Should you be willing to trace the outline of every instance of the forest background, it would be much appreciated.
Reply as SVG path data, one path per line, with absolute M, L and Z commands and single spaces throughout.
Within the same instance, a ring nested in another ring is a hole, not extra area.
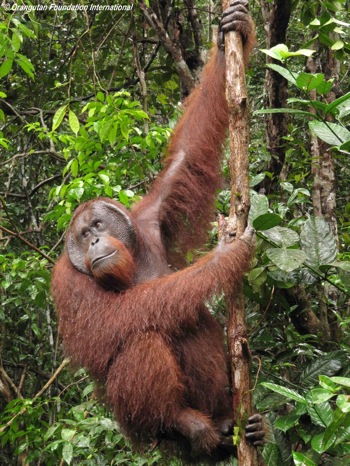
M 5 465 L 53 465 L 182 464 L 179 459 L 164 458 L 159 450 L 142 455 L 131 452 L 109 412 L 96 399 L 92 382 L 82 369 L 74 373 L 63 356 L 57 332 L 57 321 L 49 291 L 51 270 L 63 247 L 64 231 L 77 204 L 100 195 L 114 197 L 128 207 L 144 194 L 161 168 L 162 152 L 181 110 L 180 103 L 198 81 L 222 7 L 209 0 L 150 0 L 149 4 L 100 2 L 101 10 L 89 8 L 90 2 L 32 2 L 3 2 L 0 7 L 0 285 L 0 464 Z M 266 465 L 350 465 L 350 202 L 349 193 L 350 177 L 349 6 L 346 0 L 252 0 L 249 6 L 257 26 L 258 45 L 247 74 L 251 111 L 250 176 L 251 204 L 250 221 L 257 230 L 256 255 L 244 286 L 250 342 L 252 348 L 255 409 L 266 414 L 270 426 L 267 445 L 261 451 Z M 225 182 L 216 202 L 217 211 L 228 214 L 230 194 L 227 167 L 223 167 Z M 225 307 L 221 299 L 211 305 L 219 320 L 224 322 Z M 218 239 L 214 216 L 209 248 Z M 190 263 L 195 252 L 187 256 Z

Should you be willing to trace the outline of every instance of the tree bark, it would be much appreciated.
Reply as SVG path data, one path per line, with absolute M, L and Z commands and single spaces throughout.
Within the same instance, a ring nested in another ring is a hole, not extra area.
M 148 23 L 154 30 L 167 53 L 173 58 L 176 71 L 187 94 L 189 94 L 194 87 L 196 83 L 194 78 L 184 58 L 180 49 L 175 45 L 165 29 L 162 20 L 156 15 L 154 11 L 143 2 L 139 2 L 140 9 L 142 10 L 146 20 Z
M 336 177 L 333 154 L 329 146 L 324 142 L 319 140 L 315 135 L 311 135 L 311 148 L 312 164 L 311 169 L 313 178 L 312 191 L 312 196 L 314 215 L 323 218 L 330 226 L 334 234 L 337 245 L 339 244 L 336 209 Z M 340 63 L 333 55 L 332 50 L 324 47 L 316 41 L 318 61 L 314 57 L 310 57 L 307 62 L 307 70 L 311 73 L 324 73 L 326 79 L 334 79 L 333 89 L 326 95 L 327 103 L 331 103 L 338 97 L 337 90 L 339 79 Z M 323 324 L 325 338 L 335 341 L 339 341 L 339 326 L 338 322 L 330 308 L 331 304 L 327 305 L 323 304 L 320 309 L 320 313 L 319 317 Z M 337 302 L 337 293 L 334 287 L 327 286 L 325 287 L 319 287 L 318 294 L 321 303 L 333 303 Z M 316 90 L 310 91 L 310 100 L 317 100 Z M 310 112 L 315 113 L 314 107 L 310 107 Z M 329 117 L 328 121 L 333 121 Z
M 243 48 L 240 34 L 231 31 L 225 37 L 226 73 L 226 94 L 229 112 L 229 130 L 231 155 L 229 164 L 231 179 L 231 208 L 228 228 L 234 222 L 238 239 L 246 228 L 250 204 L 249 195 L 249 165 L 248 154 L 249 132 L 249 109 L 245 78 L 245 68 L 243 58 Z M 228 297 L 227 322 L 227 336 L 232 376 L 233 405 L 235 416 L 235 425 L 243 428 L 252 410 L 251 383 L 250 375 L 251 359 L 247 335 L 245 319 L 244 297 L 242 287 L 234 295 Z M 237 448 L 238 454 L 238 464 L 246 466 L 258 466 L 258 451 L 246 442 L 243 435 Z M 223 0 L 223 9 L 227 8 L 227 3 Z
M 265 117 L 265 127 L 268 150 L 271 156 L 271 161 L 268 170 L 283 179 L 283 170 L 286 151 L 284 138 L 288 133 L 288 114 L 267 114 Z M 291 11 L 291 0 L 278 0 L 270 1 L 262 0 L 261 4 L 267 38 L 266 45 L 268 49 L 278 44 L 285 43 L 287 30 Z M 287 105 L 288 89 L 287 80 L 278 73 L 271 69 L 267 68 L 266 72 L 264 88 L 265 88 L 265 108 L 285 108 Z M 267 56 L 267 64 L 276 62 L 271 57 Z M 269 186 L 265 186 L 269 192 L 271 188 L 271 182 L 267 181 Z

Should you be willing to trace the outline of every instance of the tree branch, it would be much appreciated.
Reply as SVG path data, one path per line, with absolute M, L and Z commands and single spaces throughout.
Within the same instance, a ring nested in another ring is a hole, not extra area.
M 141 10 L 142 10 L 145 17 L 150 26 L 154 29 L 165 50 L 170 54 L 174 61 L 175 68 L 185 88 L 188 93 L 194 88 L 195 84 L 195 80 L 191 73 L 191 72 L 183 57 L 180 49 L 175 46 L 173 42 L 169 36 L 162 23 L 157 16 L 153 10 L 147 6 L 144 2 L 140 1 L 139 4 Z
M 39 253 L 39 254 L 50 262 L 50 263 L 55 264 L 55 262 L 52 258 L 48 256 L 42 251 L 23 237 L 21 234 L 10 230 L 0 225 L 0 230 L 5 232 L 11 235 L 12 236 L 17 238 L 32 249 Z
M 231 154 L 229 163 L 231 179 L 231 206 L 229 224 L 235 224 L 236 234 L 239 239 L 246 227 L 250 204 L 249 193 L 249 162 L 248 155 L 249 133 L 249 109 L 245 78 L 245 69 L 241 36 L 236 32 L 231 32 L 225 35 L 226 75 L 226 95 L 229 113 L 229 125 L 230 147 Z M 232 374 L 233 405 L 235 416 L 235 424 L 243 429 L 252 411 L 251 380 L 250 370 L 251 366 L 251 358 L 246 327 L 243 291 L 242 287 L 233 295 L 228 297 L 227 336 Z M 250 445 L 243 435 L 237 448 L 239 465 L 258 466 L 258 456 L 256 448 Z M 223 10 L 230 6 L 223 0 Z

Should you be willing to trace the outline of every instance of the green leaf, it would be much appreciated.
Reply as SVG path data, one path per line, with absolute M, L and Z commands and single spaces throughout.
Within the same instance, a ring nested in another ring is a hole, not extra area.
M 294 390 L 271 383 L 267 382 L 262 382 L 261 385 L 285 397 L 290 400 L 293 400 L 303 404 L 307 403 L 305 398 L 297 392 Z
M 77 177 L 79 170 L 79 163 L 77 158 L 74 158 L 70 166 L 71 174 L 72 172 L 73 177 Z
M 350 92 L 349 92 L 335 100 L 328 105 L 327 105 L 326 109 L 326 113 L 328 113 L 332 111 L 335 108 L 339 107 L 344 106 L 345 101 L 346 102 L 350 103 Z
M 128 141 L 131 130 L 129 127 L 129 122 L 126 120 L 122 120 L 120 123 L 120 129 L 122 134 L 126 141 Z
M 333 444 L 336 438 L 336 435 L 334 431 L 331 436 L 325 441 L 325 432 L 322 433 L 315 436 L 314 436 L 311 442 L 311 445 L 314 450 L 321 454 L 328 450 Z
M 264 448 L 262 454 L 264 461 L 265 466 L 275 466 L 279 464 L 279 462 L 280 458 L 278 445 L 273 443 L 268 443 Z
M 80 125 L 79 121 L 75 113 L 71 110 L 69 110 L 69 125 L 73 132 L 77 135 L 79 131 Z
M 346 261 L 337 261 L 332 264 L 332 266 L 338 269 L 338 274 L 345 286 L 350 288 L 350 262 Z
M 337 261 L 333 263 L 332 262 L 332 266 L 338 268 L 347 272 L 350 272 L 350 262 L 346 261 Z
M 276 64 L 267 64 L 267 67 L 275 71 L 285 78 L 287 80 L 293 84 L 296 85 L 296 80 L 292 73 L 286 68 Z
M 30 60 L 25 56 L 21 54 L 17 53 L 16 57 L 16 61 L 19 66 L 23 69 L 23 71 L 33 79 L 34 79 L 34 67 Z
M 339 395 L 336 400 L 336 404 L 340 410 L 344 413 L 349 413 L 350 411 L 350 396 L 348 395 Z
M 299 240 L 299 235 L 293 230 L 283 227 L 277 226 L 264 232 L 264 236 L 277 245 L 283 247 L 289 247 L 295 245 Z
M 104 93 L 100 91 L 96 94 L 97 101 L 98 100 L 103 103 L 105 99 Z
M 292 193 L 294 190 L 294 188 L 292 184 L 288 182 L 281 182 L 280 185 L 283 189 L 290 193 Z
M 303 90 L 310 91 L 314 89 L 322 88 L 323 85 L 325 81 L 325 77 L 324 74 L 320 73 L 316 74 L 312 74 L 304 72 L 300 73 L 296 80 L 297 86 L 301 89 Z
M 312 421 L 312 423 L 323 428 L 327 427 L 333 422 L 334 418 L 333 411 L 331 406 L 329 402 L 321 403 L 317 405 L 307 405 L 307 411 Z
M 22 23 L 19 21 L 14 21 L 13 19 L 13 21 L 16 25 L 22 32 L 24 35 L 32 39 L 36 39 L 36 36 L 34 32 L 28 28 Z
M 350 388 L 350 378 L 345 377 L 341 377 L 335 376 L 330 378 L 334 383 L 345 386 Z
M 4 77 L 5 76 L 11 71 L 13 63 L 13 60 L 7 58 L 2 64 L 0 68 L 0 78 Z
M 296 414 L 293 412 L 285 416 L 278 418 L 274 425 L 275 425 L 275 427 L 283 431 L 284 432 L 286 432 L 295 425 L 298 421 L 300 417 L 300 414 Z
M 115 122 L 113 126 L 111 128 L 108 134 L 108 140 L 111 146 L 113 146 L 116 142 L 117 138 L 117 134 L 118 126 L 119 126 L 118 122 Z
M 308 57 L 312 56 L 315 52 L 315 50 L 309 49 L 299 49 L 298 51 L 292 52 L 288 51 L 286 54 L 286 58 L 297 56 L 304 56 Z
M 305 111 L 297 109 L 287 108 L 274 108 L 270 109 L 264 109 L 256 110 L 253 115 L 258 114 L 279 114 L 279 113 L 303 115 L 315 118 L 315 114 Z
M 52 129 L 53 131 L 57 129 L 59 127 L 63 120 L 67 110 L 67 105 L 65 105 L 58 108 L 53 117 Z
M 309 121 L 309 127 L 312 132 L 323 141 L 332 146 L 338 146 L 350 140 L 350 132 L 343 126 L 339 124 L 327 122 L 316 121 Z
M 46 432 L 44 436 L 44 439 L 47 440 L 53 435 L 59 426 L 59 424 L 56 424 L 50 427 L 49 428 Z
M 334 375 L 338 371 L 341 369 L 346 360 L 344 354 L 340 351 L 336 351 L 334 352 L 330 352 L 324 355 L 320 355 L 317 359 L 315 359 L 306 366 L 302 372 L 300 379 L 302 382 L 303 386 L 309 386 L 317 384 L 318 379 L 321 374 L 330 377 Z
M 309 99 L 308 100 L 295 98 L 289 98 L 287 101 L 288 104 L 296 103 L 300 105 L 307 106 L 309 109 L 310 105 L 321 112 L 326 112 L 328 107 L 328 105 L 324 103 L 317 100 L 313 100 Z M 315 114 L 314 117 L 315 119 Z
M 296 80 L 296 83 L 299 88 L 299 89 L 309 91 L 309 90 L 313 89 L 311 82 L 313 79 L 315 80 L 313 75 L 309 73 L 303 72 L 301 72 L 298 76 Z M 324 79 L 324 74 L 323 77 L 320 79 Z
M 267 277 L 267 273 L 265 268 L 263 267 L 259 267 L 251 270 L 248 275 L 248 280 L 251 285 L 255 287 L 259 287 L 263 285 L 266 281 Z
M 100 420 L 100 425 L 101 425 L 107 430 L 111 430 L 115 429 L 116 425 L 110 418 L 104 418 Z
M 277 267 L 286 272 L 290 272 L 300 267 L 303 263 L 305 259 L 305 253 L 301 250 L 281 248 L 270 248 L 265 251 L 267 256 Z
M 261 231 L 270 229 L 280 224 L 283 220 L 279 215 L 272 213 L 268 213 L 261 215 L 254 219 L 253 223 L 253 227 L 257 230 Z
M 63 428 L 61 432 L 61 438 L 66 441 L 70 441 L 74 436 L 76 434 L 76 430 L 74 429 Z
M 94 388 L 95 388 L 93 383 L 89 383 L 84 389 L 82 393 L 82 396 L 83 398 L 86 397 L 91 394 L 94 390 Z
M 268 50 L 264 49 L 260 51 L 272 57 L 273 58 L 282 62 L 286 60 L 287 58 L 295 56 L 307 56 L 307 57 L 311 56 L 314 52 L 314 50 L 308 49 L 301 49 L 297 51 L 293 52 L 290 52 L 288 48 L 285 44 L 279 44 Z
M 249 185 L 251 188 L 257 185 L 262 181 L 265 179 L 265 173 L 261 173 L 251 178 L 249 182 Z
M 320 217 L 310 217 L 304 224 L 301 229 L 300 239 L 301 247 L 306 255 L 306 264 L 312 267 L 318 268 L 321 265 L 325 265 L 333 263 L 335 261 L 337 254 L 337 248 L 334 236 L 328 223 Z
M 14 52 L 18 52 L 18 51 L 20 48 L 22 41 L 23 43 L 23 38 L 19 31 L 17 29 L 11 28 L 11 29 L 13 33 L 11 40 L 12 47 Z
M 331 379 L 330 377 L 324 375 L 320 375 L 319 378 L 319 383 L 322 387 L 332 391 L 335 392 L 336 392 L 337 386 Z
M 261 49 L 260 51 L 273 58 L 282 62 L 286 59 L 284 54 L 288 52 L 288 47 L 283 44 L 279 44 L 268 50 L 266 49 Z
M 98 132 L 100 139 L 102 143 L 106 141 L 108 137 L 110 131 L 114 123 L 115 122 L 111 119 L 107 120 L 104 120 L 104 121 L 103 125 L 99 128 Z
M 343 49 L 345 45 L 343 41 L 341 40 L 336 41 L 333 45 L 332 44 L 331 50 L 335 50 L 334 51 Z
M 249 218 L 248 220 L 249 224 L 253 224 L 254 219 L 261 215 L 268 213 L 269 209 L 269 202 L 267 197 L 263 195 L 259 194 L 258 195 L 255 191 L 251 191 L 251 204 L 249 214 Z
M 305 196 L 310 198 L 310 193 L 307 189 L 303 188 L 297 188 L 299 189 L 295 189 L 287 201 L 287 205 L 290 206 L 294 204 L 297 204 L 304 201 Z M 302 196 L 299 195 L 301 194 Z
M 294 462 L 296 466 L 317 466 L 317 464 L 312 461 L 303 454 L 299 452 L 295 452 L 293 451 L 292 453 Z
M 311 402 L 315 404 L 318 404 L 326 402 L 334 396 L 334 392 L 328 390 L 324 388 L 314 388 L 308 392 L 306 398 Z
M 73 457 L 73 446 L 71 443 L 67 443 L 63 446 L 62 453 L 62 457 L 67 464 L 70 465 L 72 461 Z
M 83 196 L 84 192 L 84 188 L 82 187 L 76 187 L 78 188 L 74 188 L 70 189 L 69 194 L 73 199 L 78 200 Z

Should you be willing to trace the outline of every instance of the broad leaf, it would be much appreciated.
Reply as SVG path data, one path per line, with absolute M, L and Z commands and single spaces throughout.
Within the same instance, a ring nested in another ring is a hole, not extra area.
M 253 113 L 256 114 L 277 114 L 281 113 L 286 114 L 293 114 L 302 115 L 310 117 L 315 118 L 315 115 L 313 113 L 297 109 L 289 108 L 273 108 L 271 109 L 263 109 L 257 110 Z
M 279 44 L 269 49 L 261 49 L 261 53 L 262 52 L 271 57 L 282 62 L 286 59 L 285 54 L 288 53 L 288 47 L 284 44 Z
M 306 401 L 304 397 L 294 390 L 271 383 L 267 382 L 263 382 L 261 385 L 285 397 L 290 400 L 293 400 L 306 405 Z
M 294 462 L 296 466 L 316 466 L 318 465 L 308 458 L 303 454 L 299 452 L 295 452 L 293 451 L 292 453 Z
M 309 121 L 309 127 L 312 132 L 323 141 L 332 146 L 338 146 L 350 140 L 350 132 L 343 126 L 339 124 L 334 123 L 324 122 L 313 120 L 315 121 Z
M 320 73 L 316 74 L 312 74 L 303 72 L 301 73 L 300 73 L 296 80 L 297 85 L 300 89 L 308 91 L 310 91 L 314 89 L 317 89 L 319 85 L 323 83 L 325 81 L 325 77 L 324 74 Z
M 312 403 L 316 404 L 320 404 L 325 402 L 332 398 L 334 396 L 334 392 L 326 389 L 324 388 L 314 388 L 307 393 L 307 399 Z
M 349 395 L 339 395 L 337 398 L 336 403 L 339 409 L 344 413 L 349 413 L 350 411 L 350 399 Z
M 66 441 L 70 441 L 75 434 L 76 434 L 76 430 L 75 429 L 71 429 L 63 428 L 61 434 L 62 439 Z
M 71 110 L 69 110 L 69 125 L 73 132 L 77 135 L 79 131 L 80 125 L 79 121 L 75 113 Z
M 279 44 L 268 50 L 264 49 L 260 50 L 266 54 L 277 60 L 284 62 L 287 58 L 295 56 L 311 56 L 314 52 L 314 50 L 308 49 L 301 49 L 297 51 L 293 52 L 290 52 L 288 48 L 285 44 Z
M 296 80 L 292 73 L 286 68 L 276 64 L 268 64 L 267 67 L 275 71 L 281 75 L 287 80 L 293 84 L 296 85 Z
M 289 414 L 281 417 L 277 419 L 275 423 L 275 427 L 283 431 L 284 432 L 286 432 L 296 424 L 300 417 L 300 414 L 296 414 L 293 412 Z
M 278 225 L 282 222 L 283 219 L 278 215 L 273 213 L 267 213 L 257 217 L 253 222 L 253 226 L 256 230 L 260 230 L 261 231 L 270 229 Z
M 336 435 L 334 431 L 331 436 L 326 440 L 325 437 L 325 432 L 321 433 L 321 434 L 314 436 L 311 442 L 311 445 L 314 450 L 321 454 L 329 449 L 333 444 L 336 439 Z
M 6 59 L 2 64 L 0 67 L 0 78 L 4 77 L 5 76 L 11 71 L 13 63 L 13 60 L 11 59 Z
M 18 53 L 16 56 L 16 61 L 17 63 L 25 72 L 27 74 L 33 79 L 34 79 L 34 67 L 30 60 L 25 56 L 21 54 Z
M 350 388 L 350 378 L 345 377 L 341 377 L 335 376 L 336 377 L 331 377 L 331 381 L 336 383 L 337 384 L 345 386 Z
M 258 194 L 254 191 L 251 191 L 251 204 L 249 214 L 249 218 L 248 220 L 249 224 L 253 224 L 254 219 L 261 215 L 268 213 L 269 209 L 269 202 L 267 197 L 263 195 Z
M 57 129 L 60 125 L 62 122 L 67 110 L 67 105 L 63 105 L 65 106 L 61 106 L 55 113 L 53 117 L 52 129 L 53 131 Z
M 267 272 L 265 268 L 263 267 L 259 267 L 251 270 L 248 275 L 248 280 L 251 285 L 255 288 L 258 288 L 266 282 L 267 276 Z
M 304 224 L 302 227 L 300 236 L 301 246 L 306 255 L 306 262 L 309 266 L 318 268 L 321 265 L 325 265 L 333 263 L 335 261 L 337 253 L 337 248 L 334 236 L 328 223 L 323 219 L 319 217 L 310 217 Z
M 265 466 L 275 466 L 280 463 L 279 462 L 280 457 L 279 456 L 279 449 L 277 445 L 273 443 L 268 443 L 265 447 L 262 453 L 262 454 L 264 461 Z
M 300 250 L 281 248 L 270 248 L 266 250 L 266 254 L 271 261 L 278 267 L 282 270 L 286 272 L 290 272 L 300 267 L 303 263 L 306 257 L 304 251 Z
M 257 175 L 251 178 L 250 177 L 249 185 L 251 188 L 257 185 L 262 181 L 265 179 L 265 173 L 261 173 Z
M 337 261 L 332 264 L 332 266 L 337 268 L 338 269 L 338 273 L 341 279 L 345 285 L 346 287 L 350 287 L 350 262 L 346 261 Z
M 317 384 L 319 375 L 325 375 L 331 377 L 341 369 L 346 361 L 346 357 L 342 351 L 337 351 L 333 352 L 330 352 L 314 360 L 305 367 L 302 373 L 300 378 L 303 386 L 308 387 Z
M 264 236 L 277 245 L 283 247 L 287 247 L 295 245 L 299 241 L 299 237 L 297 233 L 293 230 L 283 227 L 277 226 L 264 232 Z
M 69 465 L 71 464 L 73 457 L 73 447 L 71 443 L 65 443 L 62 450 L 62 456 L 65 462 Z
M 327 427 L 333 422 L 334 418 L 334 413 L 329 402 L 326 402 L 312 406 L 308 404 L 307 406 L 307 411 L 312 421 L 312 423 L 323 428 Z
M 342 40 L 339 40 L 337 41 L 332 45 L 331 50 L 338 51 L 336 50 L 340 50 L 344 48 L 345 44 Z

